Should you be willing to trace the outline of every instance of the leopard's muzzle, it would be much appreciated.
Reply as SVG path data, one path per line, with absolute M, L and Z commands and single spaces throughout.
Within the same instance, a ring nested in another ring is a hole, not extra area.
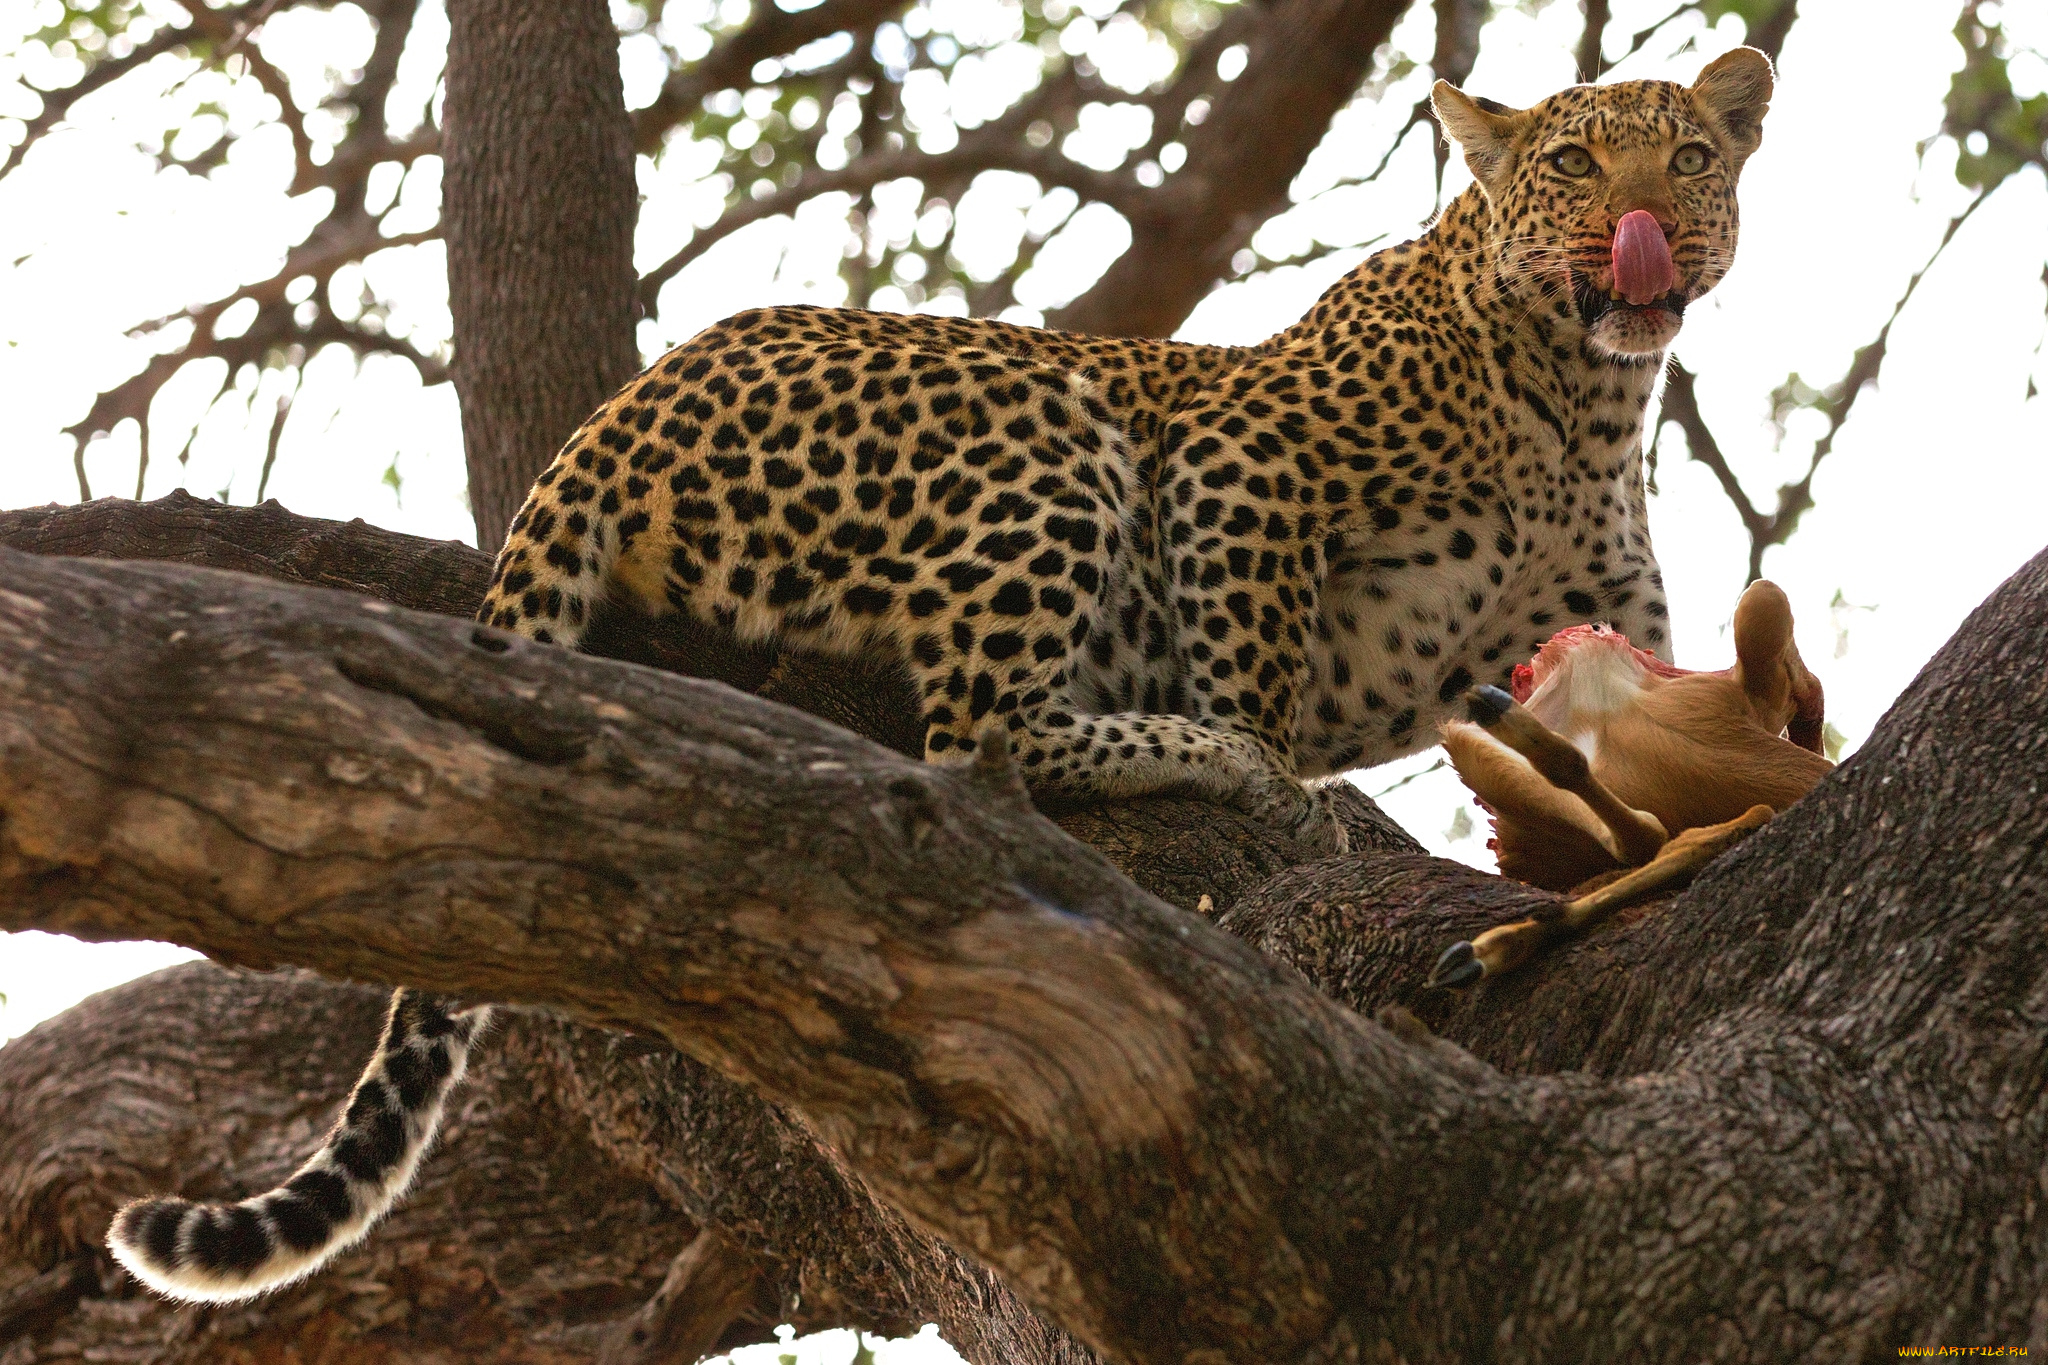
M 1589 275 L 1575 269 L 1571 273 L 1571 290 L 1574 307 L 1583 326 L 1589 329 L 1601 319 L 1617 309 L 1643 313 L 1661 309 L 1682 320 L 1688 301 L 1683 287 L 1676 288 L 1646 304 L 1634 305 L 1597 287 Z

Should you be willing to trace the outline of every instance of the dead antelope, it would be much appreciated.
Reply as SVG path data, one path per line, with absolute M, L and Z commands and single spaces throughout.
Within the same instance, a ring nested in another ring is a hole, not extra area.
M 1460 988 L 1520 965 L 1552 942 L 1585 931 L 1625 905 L 1685 884 L 1705 865 L 1805 793 L 1834 766 L 1821 754 L 1823 691 L 1796 651 L 1789 602 L 1777 585 L 1759 580 L 1744 593 L 1733 619 L 1737 664 L 1718 673 L 1681 670 L 1645 653 L 1605 626 L 1580 626 L 1558 633 L 1513 677 L 1514 693 L 1486 685 L 1465 694 L 1470 720 L 1445 723 L 1443 743 L 1459 775 L 1494 816 L 1500 872 L 1543 888 L 1577 894 L 1536 918 L 1495 928 L 1445 950 L 1431 974 L 1430 984 Z

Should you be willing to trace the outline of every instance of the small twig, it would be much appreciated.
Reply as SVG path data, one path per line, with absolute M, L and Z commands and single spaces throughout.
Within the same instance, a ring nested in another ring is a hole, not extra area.
M 292 98 L 289 80 L 258 51 L 253 48 L 243 56 L 251 75 L 262 89 L 273 97 L 279 108 L 279 121 L 284 124 L 292 139 L 295 158 L 295 176 L 307 174 L 312 168 L 312 143 L 304 125 L 303 116 Z
M 137 419 L 139 441 L 137 474 L 133 499 L 138 502 L 142 500 L 148 466 L 150 458 L 149 425 L 146 408 L 142 415 Z
M 1429 766 L 1408 775 L 1385 788 L 1371 794 L 1375 801 L 1408 785 L 1418 779 L 1441 770 L 1448 766 L 1448 759 L 1440 758 Z
M 298 383 L 296 378 L 280 392 L 270 430 L 267 435 L 266 454 L 261 470 L 255 500 L 259 505 L 264 499 L 278 454 L 284 429 L 295 399 Z

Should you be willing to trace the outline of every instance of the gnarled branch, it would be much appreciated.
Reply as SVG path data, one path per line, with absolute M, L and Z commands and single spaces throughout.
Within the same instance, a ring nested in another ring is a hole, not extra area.
M 1868 1353 L 1891 1341 L 2023 1340 L 2041 1262 L 1961 1252 L 1995 1245 L 1987 1221 L 2022 1202 L 2044 1154 L 2039 1099 L 2000 1088 L 2041 1061 L 2042 1040 L 2002 1029 L 2042 973 L 2023 924 L 2048 885 L 2035 834 L 2048 822 L 2041 785 L 2007 755 L 2048 699 L 2035 660 L 2048 646 L 2048 563 L 2037 561 L 1977 616 L 1856 759 L 1677 902 L 1563 955 L 1551 973 L 1561 1011 L 1468 1039 L 1498 1066 L 1515 1033 L 1558 1037 L 1536 1061 L 1585 1070 L 1519 1080 L 1440 1042 L 1377 1031 L 1193 918 L 1153 902 L 1030 812 L 1002 772 L 928 769 L 736 694 L 504 640 L 466 624 L 185 570 L 5 558 L 10 594 L 0 600 L 0 871 L 9 926 L 176 937 L 240 961 L 312 960 L 329 970 L 527 1002 L 658 1036 L 798 1113 L 888 1203 L 993 1265 L 1033 1304 L 1118 1359 L 1153 1361 L 1213 1350 L 1287 1360 L 1388 1349 L 1414 1359 L 1461 1359 L 1511 1340 L 1533 1356 L 1753 1359 Z M 1260 931 L 1305 965 L 1346 960 L 1332 902 L 1388 905 L 1389 875 L 1438 894 L 1452 884 L 1439 867 L 1357 862 L 1381 889 L 1344 891 L 1347 865 L 1268 892 L 1298 918 Z M 1458 1007 L 1467 1023 L 1516 999 L 1506 984 Z M 1358 980 L 1384 974 L 1367 934 L 1348 953 Z M 1937 831 L 1943 859 L 1897 837 L 1900 828 Z M 2015 1094 L 1994 1123 L 1973 1096 Z

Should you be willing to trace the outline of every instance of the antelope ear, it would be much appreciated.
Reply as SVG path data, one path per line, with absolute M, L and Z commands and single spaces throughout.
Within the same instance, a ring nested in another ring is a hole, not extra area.
M 1746 695 L 1761 706 L 1772 710 L 1784 704 L 1790 683 L 1788 660 L 1798 660 L 1793 647 L 1793 620 L 1789 601 L 1781 589 L 1766 579 L 1751 584 L 1740 599 L 1734 615 L 1733 632 L 1738 662 L 1734 671 Z
M 1689 90 L 1693 103 L 1717 135 L 1736 172 L 1761 143 L 1761 121 L 1768 109 L 1775 82 L 1769 57 L 1754 48 L 1738 47 L 1707 64 Z
M 1503 186 L 1514 161 L 1514 138 L 1527 118 L 1526 111 L 1511 109 L 1496 102 L 1469 96 L 1447 81 L 1439 80 L 1432 89 L 1431 104 L 1446 134 L 1459 143 L 1473 176 L 1490 196 Z

